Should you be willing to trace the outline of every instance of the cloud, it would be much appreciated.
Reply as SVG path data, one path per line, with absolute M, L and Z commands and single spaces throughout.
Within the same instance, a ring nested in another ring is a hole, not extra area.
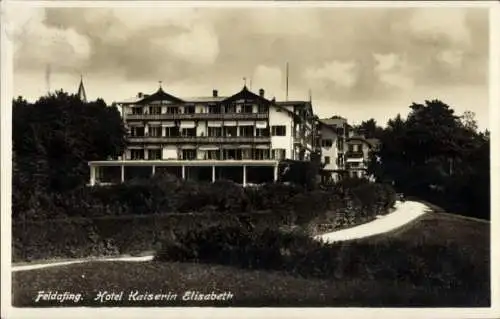
M 386 54 L 378 54 L 374 53 L 373 56 L 376 62 L 376 65 L 374 70 L 382 84 L 390 88 L 403 89 L 411 89 L 414 85 L 414 81 L 412 77 L 411 69 L 405 60 L 401 56 L 394 53 Z
M 447 50 L 440 52 L 438 56 L 438 59 L 443 62 L 451 68 L 455 69 L 459 69 L 461 68 L 464 61 L 464 52 L 459 50 Z
M 349 61 L 345 62 L 339 61 L 332 61 L 326 63 L 320 67 L 316 68 L 314 67 L 306 69 L 305 73 L 305 77 L 313 81 L 329 81 L 333 83 L 337 86 L 343 88 L 349 88 L 353 87 L 356 82 L 357 78 L 356 69 L 355 71 L 356 63 L 353 61 Z
M 197 95 L 197 89 L 203 89 L 202 95 L 214 88 L 229 90 L 241 88 L 243 76 L 252 77 L 254 90 L 261 87 L 269 94 L 283 97 L 285 64 L 290 62 L 290 93 L 306 99 L 309 87 L 314 93 L 315 99 L 350 104 L 377 103 L 384 106 L 383 101 L 425 87 L 448 88 L 487 85 L 488 63 L 488 13 L 487 9 L 441 8 L 243 8 L 129 8 L 56 8 L 37 9 L 35 13 L 26 13 L 25 6 L 13 15 L 26 30 L 20 42 L 23 48 L 15 53 L 16 69 L 25 74 L 42 74 L 48 62 L 53 63 L 53 72 L 77 75 L 75 70 L 116 83 L 144 83 L 156 88 L 157 81 L 162 80 L 165 86 L 173 85 L 187 95 Z
M 57 65 L 64 68 L 71 68 L 72 66 L 82 64 L 90 57 L 92 49 L 89 38 L 79 33 L 73 28 L 60 29 L 55 27 L 47 26 L 44 22 L 46 17 L 43 9 L 34 8 L 24 11 L 13 10 L 16 7 L 8 7 L 7 16 L 10 20 L 9 31 L 13 42 L 15 59 L 17 66 L 24 67 L 38 65 L 44 66 L 48 64 Z
M 256 67 L 256 68 L 251 79 L 252 81 L 252 90 L 256 92 L 258 89 L 262 88 L 266 91 L 265 95 L 269 98 L 281 96 L 283 91 L 283 79 L 282 70 L 278 67 L 272 67 L 264 65 L 260 65 Z
M 471 44 L 471 34 L 466 22 L 467 16 L 467 10 L 462 8 L 420 8 L 414 12 L 409 22 L 410 27 L 414 35 L 424 38 L 434 40 L 434 39 L 439 40 L 445 39 L 454 44 L 467 45 Z
M 197 64 L 209 64 L 214 62 L 218 56 L 219 50 L 218 39 L 217 35 L 211 27 L 198 24 L 191 28 L 188 32 L 184 32 L 170 37 L 153 39 L 152 42 L 158 48 L 166 53 L 170 53 L 176 57 L 185 61 Z

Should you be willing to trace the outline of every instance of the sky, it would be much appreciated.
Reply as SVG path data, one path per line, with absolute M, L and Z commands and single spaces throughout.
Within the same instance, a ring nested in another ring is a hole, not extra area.
M 260 7 L 238 8 L 36 8 L 30 7 L 8 14 L 10 35 L 14 45 L 14 94 L 34 101 L 49 90 L 63 89 L 75 93 L 82 73 L 88 99 L 103 98 L 107 103 L 128 99 L 139 92 L 153 93 L 161 82 L 164 90 L 179 97 L 210 96 L 214 88 L 224 97 L 238 92 L 246 81 L 252 92 L 264 88 L 266 97 L 284 101 L 286 94 L 286 63 L 289 62 L 289 100 L 308 100 L 311 91 L 314 112 L 321 117 L 344 116 L 353 124 L 373 118 L 383 125 L 398 114 L 406 115 L 412 102 L 422 103 L 426 100 L 439 99 L 451 106 L 459 115 L 468 110 L 474 112 L 480 128 L 488 128 L 489 21 L 487 9 L 457 7 L 401 8 L 313 8 L 266 8 Z

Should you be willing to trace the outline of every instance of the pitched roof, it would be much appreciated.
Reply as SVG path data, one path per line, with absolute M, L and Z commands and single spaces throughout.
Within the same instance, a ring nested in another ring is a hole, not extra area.
M 235 94 L 226 98 L 221 102 L 229 102 L 236 101 L 242 99 L 246 99 L 250 100 L 255 99 L 262 101 L 268 104 L 270 104 L 274 102 L 274 98 L 273 101 L 267 99 L 261 96 L 250 91 L 245 85 L 242 89 L 242 90 Z
M 136 103 L 142 104 L 146 104 L 152 101 L 156 101 L 163 100 L 174 102 L 184 102 L 183 100 L 179 98 L 167 93 L 160 87 L 156 92 L 150 95 L 146 95 L 139 101 Z
M 194 103 L 213 102 L 220 102 L 228 98 L 229 97 L 221 96 L 215 96 L 217 97 L 212 96 L 209 96 L 205 97 L 183 97 L 182 100 L 189 103 L 189 102 Z

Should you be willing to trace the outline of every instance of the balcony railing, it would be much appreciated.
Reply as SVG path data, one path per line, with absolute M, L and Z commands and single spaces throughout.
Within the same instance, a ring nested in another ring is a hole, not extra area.
M 345 153 L 346 158 L 362 158 L 364 157 L 364 153 L 359 151 L 348 151 L 347 153 L 346 151 L 346 155 Z
M 233 120 L 268 119 L 268 113 L 204 113 L 178 113 L 176 114 L 127 114 L 124 116 L 125 120 L 146 120 L 150 121 L 159 120 Z
M 246 137 L 242 136 L 232 137 L 221 137 L 199 136 L 190 136 L 168 137 L 150 137 L 128 137 L 128 142 L 133 143 L 173 143 L 171 144 L 180 143 L 242 143 L 266 143 L 271 141 L 270 137 Z

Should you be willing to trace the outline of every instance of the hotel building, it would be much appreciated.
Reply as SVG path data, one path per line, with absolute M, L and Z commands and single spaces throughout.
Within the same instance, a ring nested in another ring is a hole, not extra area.
M 122 182 L 131 178 L 151 176 L 161 171 L 170 173 L 184 179 L 193 180 L 215 181 L 221 179 L 229 179 L 244 185 L 278 180 L 281 168 L 280 163 L 285 160 L 309 160 L 318 140 L 316 122 L 310 101 L 287 101 L 281 102 L 266 97 L 263 88 L 257 93 L 252 92 L 245 86 L 237 93 L 227 96 L 219 96 L 218 91 L 214 89 L 211 95 L 204 97 L 180 98 L 166 92 L 161 87 L 152 94 L 139 93 L 132 99 L 115 103 L 121 112 L 125 125 L 128 130 L 127 146 L 122 157 L 114 160 L 98 161 L 89 162 L 90 170 L 90 185 Z

